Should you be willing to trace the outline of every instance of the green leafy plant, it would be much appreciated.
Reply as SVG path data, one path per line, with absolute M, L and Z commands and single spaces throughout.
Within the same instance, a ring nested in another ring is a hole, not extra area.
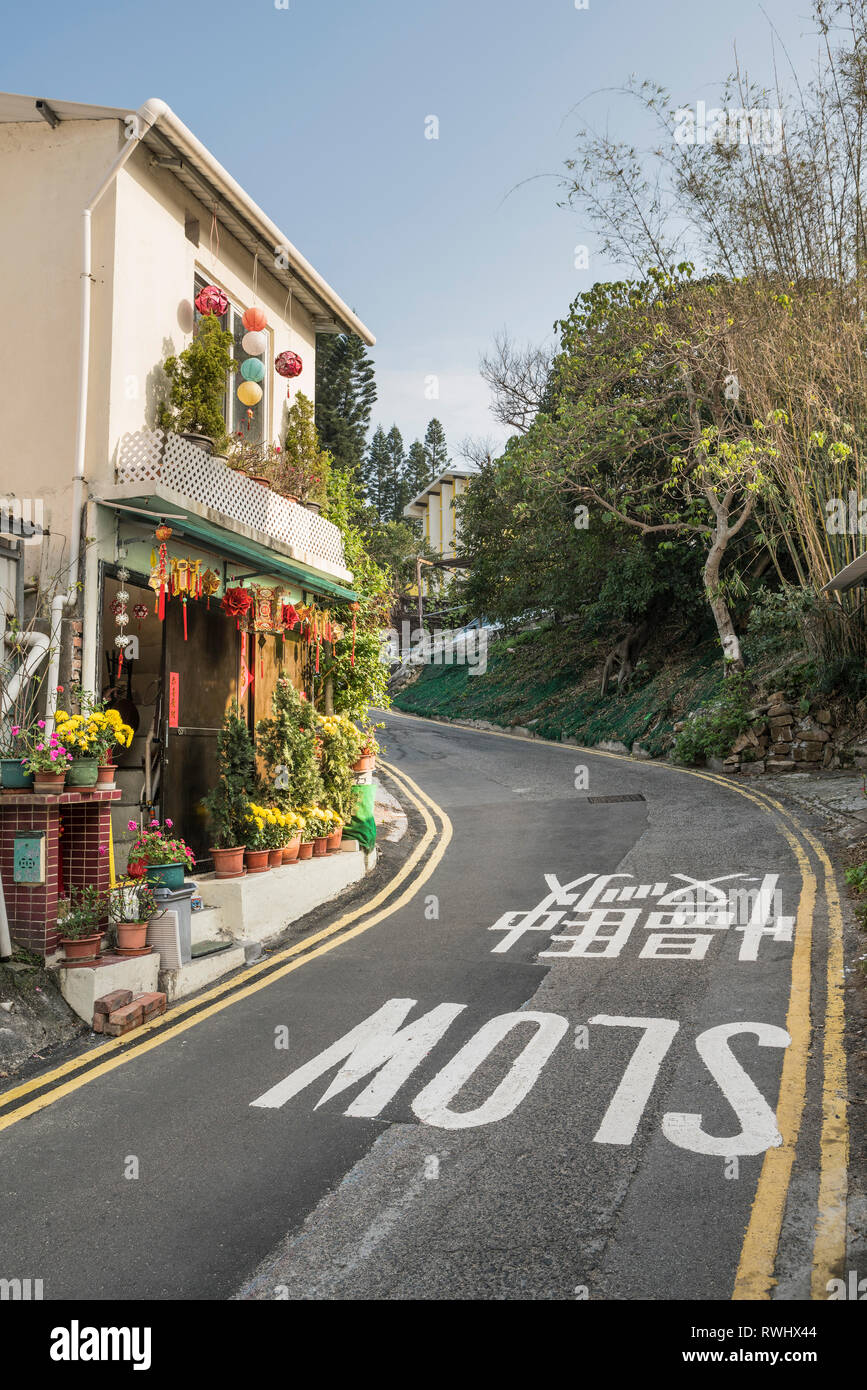
M 275 488 L 281 492 L 297 497 L 301 502 L 322 502 L 326 496 L 331 465 L 330 455 L 320 447 L 314 416 L 314 405 L 307 396 L 299 392 L 287 414 L 285 443 L 282 452 L 276 453 L 269 459 L 266 473 Z
M 245 820 L 249 798 L 256 795 L 259 785 L 254 744 L 237 702 L 233 700 L 226 712 L 217 742 L 218 782 L 205 799 L 205 805 L 212 819 L 214 848 L 235 848 L 245 844 Z
M 169 833 L 173 827 L 172 819 L 167 819 L 162 823 L 152 818 L 147 829 L 140 832 L 130 847 L 128 871 L 132 877 L 141 877 L 147 867 L 181 863 L 186 867 L 194 867 L 196 857 L 182 838 L 173 836 Z M 128 823 L 128 829 L 137 829 L 137 823 L 131 819 Z
M 139 923 L 162 915 L 153 886 L 146 880 L 129 876 L 118 881 L 114 889 L 108 894 L 108 910 L 111 921 L 116 924 Z
M 741 673 L 734 672 L 724 680 L 720 693 L 711 703 L 686 722 L 685 728 L 678 734 L 673 747 L 673 757 L 678 762 L 689 764 L 701 763 L 709 756 L 724 757 L 730 752 L 733 742 L 748 726 L 748 713 L 750 706 L 750 687 L 748 679 Z
M 212 439 L 218 452 L 223 452 L 227 444 L 227 439 L 223 408 L 228 373 L 237 369 L 237 364 L 232 355 L 234 341 L 231 333 L 223 329 L 215 315 L 207 315 L 200 320 L 194 337 L 189 346 L 177 355 L 169 356 L 164 363 L 164 371 L 171 384 L 169 401 L 162 404 L 158 417 L 161 428 L 172 431 L 200 433 Z
M 69 907 L 57 924 L 61 938 L 73 940 L 93 935 L 100 932 L 105 921 L 109 903 L 110 892 L 100 891 L 93 883 L 83 887 L 71 889 L 69 900 Z
M 257 727 L 260 749 L 266 768 L 270 799 L 283 810 L 315 802 L 324 795 L 318 759 L 317 717 L 314 708 L 286 677 L 279 677 L 273 694 L 271 718 L 259 720 Z

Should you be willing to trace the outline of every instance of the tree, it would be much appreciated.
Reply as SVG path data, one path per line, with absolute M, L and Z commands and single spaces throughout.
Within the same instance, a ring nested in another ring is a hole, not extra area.
M 441 422 L 434 417 L 429 423 L 424 438 L 424 447 L 430 481 L 447 468 L 450 461 L 447 448 L 445 433 Z
M 389 475 L 391 456 L 385 432 L 381 425 L 376 428 L 367 451 L 361 471 L 361 483 L 364 496 L 373 507 L 380 519 L 385 517 L 388 503 Z
M 275 802 L 284 809 L 316 804 L 323 790 L 316 753 L 315 712 L 309 701 L 294 687 L 289 679 L 281 676 L 277 682 L 272 699 L 272 713 L 269 718 L 260 720 L 257 725 L 260 747 L 266 767 L 270 794 Z
M 164 363 L 164 371 L 171 384 L 169 401 L 162 404 L 158 414 L 160 427 L 171 431 L 200 433 L 212 439 L 218 452 L 223 452 L 228 444 L 223 408 L 228 372 L 238 367 L 232 356 L 234 341 L 231 333 L 223 330 L 219 319 L 214 314 L 200 318 L 193 341 L 180 354 L 169 356 Z
M 495 337 L 492 349 L 480 358 L 480 374 L 492 392 L 492 414 L 503 425 L 522 433 L 526 432 L 538 412 L 542 408 L 549 385 L 553 354 L 546 348 L 528 344 L 521 347 L 511 339 L 507 331 L 503 330 Z
M 330 455 L 321 448 L 314 418 L 314 405 L 307 396 L 299 392 L 287 414 L 286 433 L 282 453 L 269 467 L 269 476 L 279 489 L 295 495 L 303 502 L 309 500 L 320 501 L 324 500 L 331 463 Z
M 416 439 L 411 445 L 406 455 L 404 474 L 406 497 L 405 505 L 423 491 L 430 481 L 432 476 L 429 469 L 427 454 L 424 445 Z
M 384 501 L 384 513 L 383 520 L 393 521 L 401 519 L 404 504 L 408 499 L 404 474 L 406 462 L 402 435 L 398 427 L 393 425 L 386 438 L 386 446 L 388 457 L 388 468 L 387 483 Z
M 336 469 L 351 474 L 358 471 L 362 464 L 372 408 L 377 397 L 373 363 L 361 338 L 350 334 L 318 334 L 316 344 L 316 423 L 322 445 L 332 456 Z

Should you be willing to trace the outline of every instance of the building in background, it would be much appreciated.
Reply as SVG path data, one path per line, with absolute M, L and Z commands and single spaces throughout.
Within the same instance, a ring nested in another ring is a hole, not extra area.
M 455 503 L 468 486 L 471 479 L 479 471 L 472 463 L 452 463 L 436 477 L 414 498 L 404 508 L 404 517 L 422 521 L 422 535 L 429 546 L 441 559 L 453 559 L 459 556 L 460 530 Z M 445 584 L 449 583 L 453 573 L 446 567 L 443 571 Z M 427 581 L 422 580 L 423 594 L 428 592 Z

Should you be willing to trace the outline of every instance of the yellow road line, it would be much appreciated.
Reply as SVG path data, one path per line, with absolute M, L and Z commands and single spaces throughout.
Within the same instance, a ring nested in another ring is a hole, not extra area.
M 409 778 L 383 763 L 383 767 L 398 783 L 425 820 L 425 835 L 397 875 L 367 904 L 345 915 L 323 930 L 270 957 L 266 962 L 234 975 L 230 981 L 193 999 L 176 1012 L 179 1020 L 148 1041 L 130 1047 L 128 1039 L 117 1039 L 1 1095 L 0 1104 L 4 1106 L 93 1062 L 94 1057 L 106 1057 L 104 1061 L 5 1115 L 0 1115 L 0 1131 L 101 1075 L 159 1045 L 240 999 L 245 998 L 329 951 L 343 942 L 363 933 L 405 905 L 431 875 L 443 856 L 452 836 L 452 826 L 447 814 Z M 406 878 L 437 834 L 428 806 L 440 817 L 442 827 L 438 843 L 415 879 L 394 902 L 368 918 L 368 914 Z M 136 1031 L 136 1040 L 154 1032 L 172 1016 L 167 1015 Z M 276 962 L 289 959 L 290 963 L 260 979 L 254 979 Z M 309 950 L 310 945 L 334 936 L 339 930 L 343 934 L 314 951 Z M 366 919 L 348 932 L 342 929 L 361 916 Z M 180 1014 L 199 1009 L 192 1017 L 180 1021 Z M 219 1000 L 203 1010 L 201 1005 L 211 999 Z M 290 959 L 303 951 L 309 952 L 299 960 Z M 125 1041 L 127 1045 L 125 1052 L 117 1047 Z M 253 981 L 239 989 L 244 981 Z M 231 991 L 230 997 L 218 999 Z
M 634 759 L 629 755 L 539 740 L 546 747 L 631 763 L 634 767 L 697 777 L 741 795 L 774 816 L 797 861 L 802 882 L 797 915 L 786 1026 L 793 1041 L 784 1055 L 776 1113 L 783 1145 L 766 1151 L 741 1252 L 732 1299 L 770 1299 L 781 1227 L 806 1097 L 807 1069 L 811 1022 L 810 1009 L 812 922 L 818 883 L 802 846 L 787 827 L 786 821 L 813 850 L 823 865 L 829 917 L 820 1184 L 813 1256 L 812 1298 L 827 1298 L 826 1282 L 845 1262 L 848 1143 L 846 1116 L 846 1064 L 843 1036 L 844 1025 L 842 919 L 833 866 L 821 845 L 790 811 L 769 794 L 740 787 L 712 773 Z M 473 729 L 450 724 L 449 729 L 527 742 L 505 732 Z M 397 714 L 398 718 L 418 719 L 422 717 Z

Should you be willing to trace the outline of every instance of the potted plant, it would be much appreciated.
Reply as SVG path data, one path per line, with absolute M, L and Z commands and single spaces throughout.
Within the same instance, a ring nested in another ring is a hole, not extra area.
M 73 755 L 59 739 L 57 733 L 46 734 L 46 721 L 39 719 L 34 729 L 24 741 L 24 756 L 23 763 L 25 771 L 33 775 L 33 792 L 42 795 L 58 795 L 62 792 Z
M 299 501 L 305 506 L 318 512 L 326 494 L 331 462 L 331 454 L 321 449 L 315 423 L 314 403 L 303 393 L 299 393 L 287 413 L 287 429 L 282 453 L 272 462 L 268 475 L 274 487 L 283 495 Z
M 270 867 L 270 849 L 268 841 L 267 822 L 262 810 L 254 803 L 249 803 L 244 819 L 246 828 L 245 835 L 245 864 L 248 874 L 266 873 Z
M 329 853 L 339 850 L 343 832 L 344 820 L 338 812 L 329 808 L 327 812 L 331 828 L 327 838 L 327 848 Z
M 33 790 L 34 776 L 32 772 L 25 770 L 25 761 L 24 757 L 27 735 L 18 724 L 3 725 L 8 731 L 4 736 L 0 735 L 0 782 L 5 790 L 16 791 Z
M 73 762 L 68 780 L 70 785 L 81 786 L 101 785 L 108 788 L 114 785 L 113 749 L 116 745 L 130 747 L 134 734 L 132 727 L 125 724 L 117 709 L 104 710 L 102 703 L 94 702 L 86 691 L 80 691 L 81 714 L 73 715 L 62 709 L 55 711 L 55 726 L 59 736 L 73 754 Z
M 222 453 L 228 445 L 223 410 L 227 375 L 237 369 L 237 363 L 232 356 L 234 341 L 231 333 L 223 329 L 216 315 L 208 315 L 200 319 L 191 344 L 178 354 L 168 357 L 163 366 L 170 383 L 169 400 L 161 405 L 158 418 L 161 428 L 183 435 L 213 452 Z
M 319 806 L 303 807 L 302 812 L 312 840 L 312 857 L 324 857 L 327 853 L 327 840 L 331 828 L 328 812 Z
M 195 855 L 180 837 L 174 837 L 169 834 L 173 827 L 173 822 L 168 818 L 163 823 L 153 818 L 149 823 L 147 830 L 141 830 L 130 848 L 127 872 L 134 880 L 145 876 L 151 885 L 174 889 L 182 887 L 186 870 L 195 866 Z M 132 830 L 139 829 L 137 822 L 130 820 L 127 827 Z
M 58 920 L 57 926 L 66 961 L 80 961 L 96 959 L 99 953 L 107 907 L 107 895 L 91 884 L 79 888 L 72 888 L 68 908 Z
M 353 772 L 360 773 L 374 770 L 376 757 L 380 750 L 374 731 L 377 726 L 367 723 L 361 731 L 362 746 L 360 755 L 353 765 Z
M 272 474 L 278 470 L 282 450 L 280 444 L 255 443 L 246 438 L 239 430 L 230 440 L 226 461 L 233 470 L 243 473 L 253 481 L 267 488 L 271 487 Z
M 150 920 L 161 915 L 152 884 L 146 880 L 127 878 L 120 881 L 109 896 L 109 916 L 114 924 L 117 946 L 121 952 L 139 952 L 145 947 L 148 928 Z
M 323 796 L 323 787 L 316 753 L 317 743 L 316 714 L 312 706 L 285 676 L 277 679 L 272 698 L 272 716 L 257 723 L 260 750 L 265 764 L 269 800 L 285 811 L 316 802 Z
M 302 808 L 299 813 L 302 823 L 300 830 L 300 840 L 298 858 L 300 862 L 312 858 L 314 846 L 314 823 L 310 814 L 310 808 Z
M 255 795 L 259 782 L 252 739 L 237 702 L 233 701 L 226 711 L 217 743 L 217 758 L 219 773 L 217 784 L 205 798 L 205 805 L 211 817 L 213 843 L 210 849 L 218 879 L 244 875 L 246 816 L 249 797 Z
M 301 843 L 301 838 L 304 825 L 304 819 L 298 812 L 289 811 L 284 814 L 284 819 L 288 838 L 282 852 L 282 861 L 283 865 L 297 862 Z
M 360 757 L 364 743 L 364 738 L 354 723 L 344 714 L 318 716 L 318 733 L 321 745 L 320 769 L 324 790 L 323 802 L 337 811 L 344 820 L 349 820 L 351 813 L 353 778 L 353 766 Z

